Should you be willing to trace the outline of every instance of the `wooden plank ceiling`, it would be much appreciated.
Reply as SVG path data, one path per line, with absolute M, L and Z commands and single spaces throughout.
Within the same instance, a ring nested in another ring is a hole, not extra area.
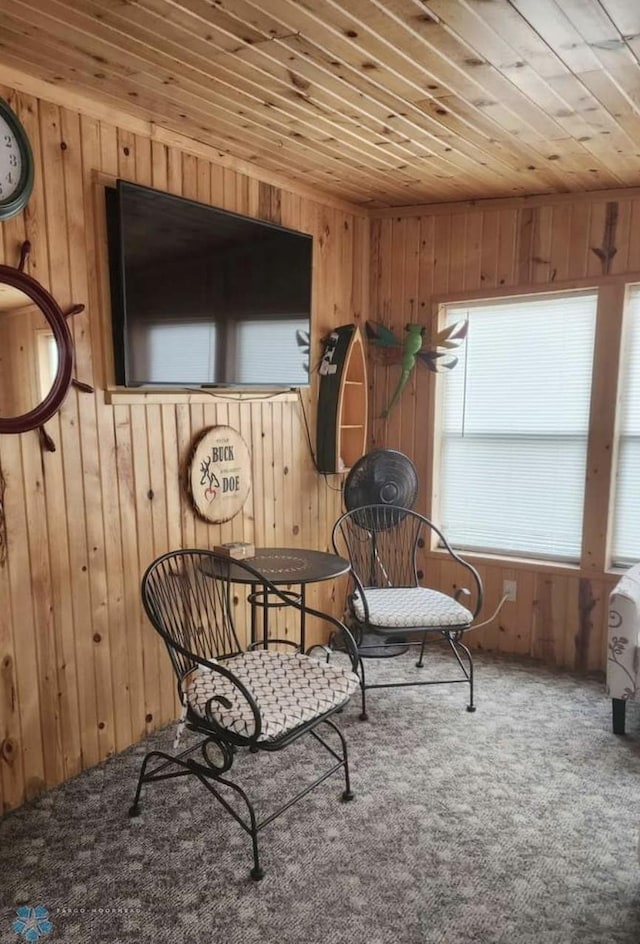
M 107 104 L 215 147 L 222 155 L 248 161 L 356 203 L 374 207 L 541 193 L 570 192 L 640 185 L 640 1 L 631 0 L 343 0 L 111 0 L 0 0 L 0 60 L 48 82 L 82 91 Z

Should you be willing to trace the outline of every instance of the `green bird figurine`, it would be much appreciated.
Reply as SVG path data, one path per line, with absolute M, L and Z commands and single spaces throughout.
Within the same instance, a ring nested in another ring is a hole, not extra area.
M 449 351 L 459 346 L 467 335 L 468 321 L 451 324 L 436 335 L 434 348 L 429 348 L 425 343 L 426 327 L 411 322 L 405 326 L 406 333 L 403 341 L 399 340 L 391 330 L 378 322 L 366 322 L 366 331 L 369 341 L 384 353 L 386 363 L 401 363 L 401 374 L 389 404 L 382 414 L 382 418 L 387 418 L 400 397 L 409 380 L 418 360 L 432 371 L 453 369 L 459 358 L 449 355 Z

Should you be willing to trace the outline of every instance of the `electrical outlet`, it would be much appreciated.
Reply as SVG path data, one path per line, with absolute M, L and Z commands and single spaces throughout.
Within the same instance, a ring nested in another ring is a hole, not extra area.
M 515 602 L 517 597 L 517 582 L 514 580 L 509 580 L 505 579 L 503 582 L 503 595 L 506 599 L 506 601 Z

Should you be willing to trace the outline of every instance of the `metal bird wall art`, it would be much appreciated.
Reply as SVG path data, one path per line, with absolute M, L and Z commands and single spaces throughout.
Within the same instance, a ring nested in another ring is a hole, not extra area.
M 389 404 L 382 414 L 382 418 L 387 418 L 399 399 L 418 361 L 422 363 L 431 371 L 451 370 L 457 364 L 458 358 L 449 353 L 460 345 L 466 337 L 468 329 L 468 321 L 464 320 L 448 326 L 437 333 L 432 343 L 424 338 L 427 330 L 424 326 L 414 323 L 406 324 L 404 340 L 400 340 L 390 329 L 377 322 L 367 321 L 366 326 L 367 339 L 373 344 L 380 354 L 384 363 L 401 365 L 401 374 Z

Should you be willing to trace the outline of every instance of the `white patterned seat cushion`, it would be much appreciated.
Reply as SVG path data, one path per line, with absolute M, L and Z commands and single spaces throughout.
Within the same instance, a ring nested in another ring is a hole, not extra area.
M 390 628 L 440 628 L 468 627 L 474 619 L 471 612 L 451 597 L 433 589 L 417 587 L 418 588 L 371 588 L 364 590 L 369 612 L 369 625 Z M 353 597 L 353 609 L 358 620 L 365 622 L 365 610 L 360 596 L 357 591 Z
M 256 650 L 246 652 L 220 663 L 242 683 L 252 695 L 260 712 L 262 728 L 258 741 L 272 741 L 332 709 L 344 704 L 359 686 L 358 676 L 347 670 L 304 655 L 268 650 Z M 207 714 L 222 727 L 243 737 L 251 737 L 255 730 L 254 715 L 244 695 L 228 678 L 205 666 L 197 666 L 183 679 L 182 688 L 190 707 L 197 716 L 207 719 Z

